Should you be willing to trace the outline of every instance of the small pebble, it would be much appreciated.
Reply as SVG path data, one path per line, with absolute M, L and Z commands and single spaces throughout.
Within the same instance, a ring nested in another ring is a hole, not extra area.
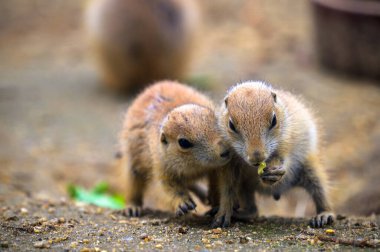
M 246 238 L 248 237 L 241 236 L 239 241 L 240 241 L 241 244 L 245 244 L 249 242 L 250 241 Z
M 10 220 L 16 220 L 18 219 L 16 214 L 12 211 L 10 210 L 5 211 L 3 214 L 3 218 L 4 216 L 5 220 L 9 221 Z
M 215 241 L 214 244 L 214 245 L 219 246 L 223 246 L 223 242 L 218 240 L 219 241 Z
M 28 209 L 24 208 L 21 208 L 20 210 L 21 214 L 25 215 L 28 214 Z
M 219 239 L 219 235 L 215 234 L 213 234 L 209 237 L 212 239 Z
M 49 221 L 51 223 L 49 224 L 55 225 L 59 223 L 59 222 L 58 218 L 54 218 Z
M 187 234 L 188 232 L 188 228 L 186 227 L 179 227 L 178 232 L 181 234 Z
M 144 240 L 144 239 L 148 238 L 148 234 L 144 233 L 143 232 L 140 236 L 140 239 Z
M 78 246 L 78 242 L 72 242 L 70 245 L 71 248 L 76 248 Z
M 210 240 L 205 238 L 202 238 L 201 242 L 202 240 L 202 243 L 207 244 L 211 243 L 210 242 Z
M 217 229 L 212 229 L 212 233 L 217 234 L 221 234 L 222 233 L 222 229 L 220 228 L 215 228 Z
M 37 248 L 41 248 L 39 249 L 44 248 L 50 248 L 50 243 L 48 241 L 44 240 L 40 241 L 38 241 L 33 244 L 34 247 Z
M 156 243 L 155 248 L 160 249 L 164 248 L 163 247 L 162 244 L 157 244 Z
M 0 242 L 0 247 L 3 248 L 8 248 L 9 246 L 9 245 L 8 241 L 4 241 Z

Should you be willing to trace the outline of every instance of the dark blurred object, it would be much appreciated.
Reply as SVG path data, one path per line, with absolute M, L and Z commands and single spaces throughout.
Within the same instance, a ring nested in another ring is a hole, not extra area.
M 362 76 L 367 76 L 373 78 L 380 79 L 380 1 L 374 0 L 312 0 L 314 13 L 316 36 L 316 47 L 319 59 L 322 65 L 335 70 L 353 75 Z
M 87 10 L 86 23 L 90 44 L 97 60 L 104 82 L 109 86 L 120 91 L 134 92 L 155 81 L 163 79 L 183 79 L 190 59 L 191 50 L 198 22 L 198 10 L 194 0 L 92 0 Z

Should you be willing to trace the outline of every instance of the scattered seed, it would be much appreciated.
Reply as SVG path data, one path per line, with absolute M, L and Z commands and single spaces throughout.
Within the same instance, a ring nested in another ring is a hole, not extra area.
M 42 227 L 36 226 L 38 227 L 34 227 L 33 229 L 34 233 L 41 233 L 42 231 Z
M 325 232 L 326 234 L 331 235 L 335 235 L 335 230 L 331 229 L 326 229 Z

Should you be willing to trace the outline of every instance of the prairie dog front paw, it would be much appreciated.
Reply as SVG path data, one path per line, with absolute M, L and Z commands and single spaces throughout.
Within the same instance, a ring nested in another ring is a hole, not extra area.
M 142 207 L 138 205 L 134 204 L 128 204 L 125 209 L 124 212 L 126 216 L 131 217 L 140 217 L 142 213 Z
M 310 226 L 314 228 L 321 228 L 327 225 L 331 225 L 334 221 L 335 218 L 335 214 L 331 212 L 323 212 L 314 217 L 310 220 Z
M 187 195 L 188 196 L 179 197 L 175 199 L 174 198 L 174 203 L 176 216 L 181 216 L 186 214 L 192 210 L 193 210 L 196 208 L 196 204 L 195 203 L 191 197 Z
M 274 165 L 270 164 L 265 168 L 264 168 L 263 172 L 260 176 L 261 179 L 264 183 L 272 185 L 273 184 L 279 181 L 285 175 L 286 171 L 283 165 Z

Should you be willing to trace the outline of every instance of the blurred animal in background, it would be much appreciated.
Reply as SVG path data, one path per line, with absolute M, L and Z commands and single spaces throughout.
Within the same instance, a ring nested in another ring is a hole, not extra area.
M 115 90 L 129 93 L 138 91 L 148 84 L 161 79 L 182 79 L 186 73 L 189 63 L 194 40 L 196 34 L 199 17 L 198 5 L 192 0 L 90 0 L 86 9 L 85 24 L 88 39 L 92 54 L 97 63 L 102 80 L 105 84 Z

